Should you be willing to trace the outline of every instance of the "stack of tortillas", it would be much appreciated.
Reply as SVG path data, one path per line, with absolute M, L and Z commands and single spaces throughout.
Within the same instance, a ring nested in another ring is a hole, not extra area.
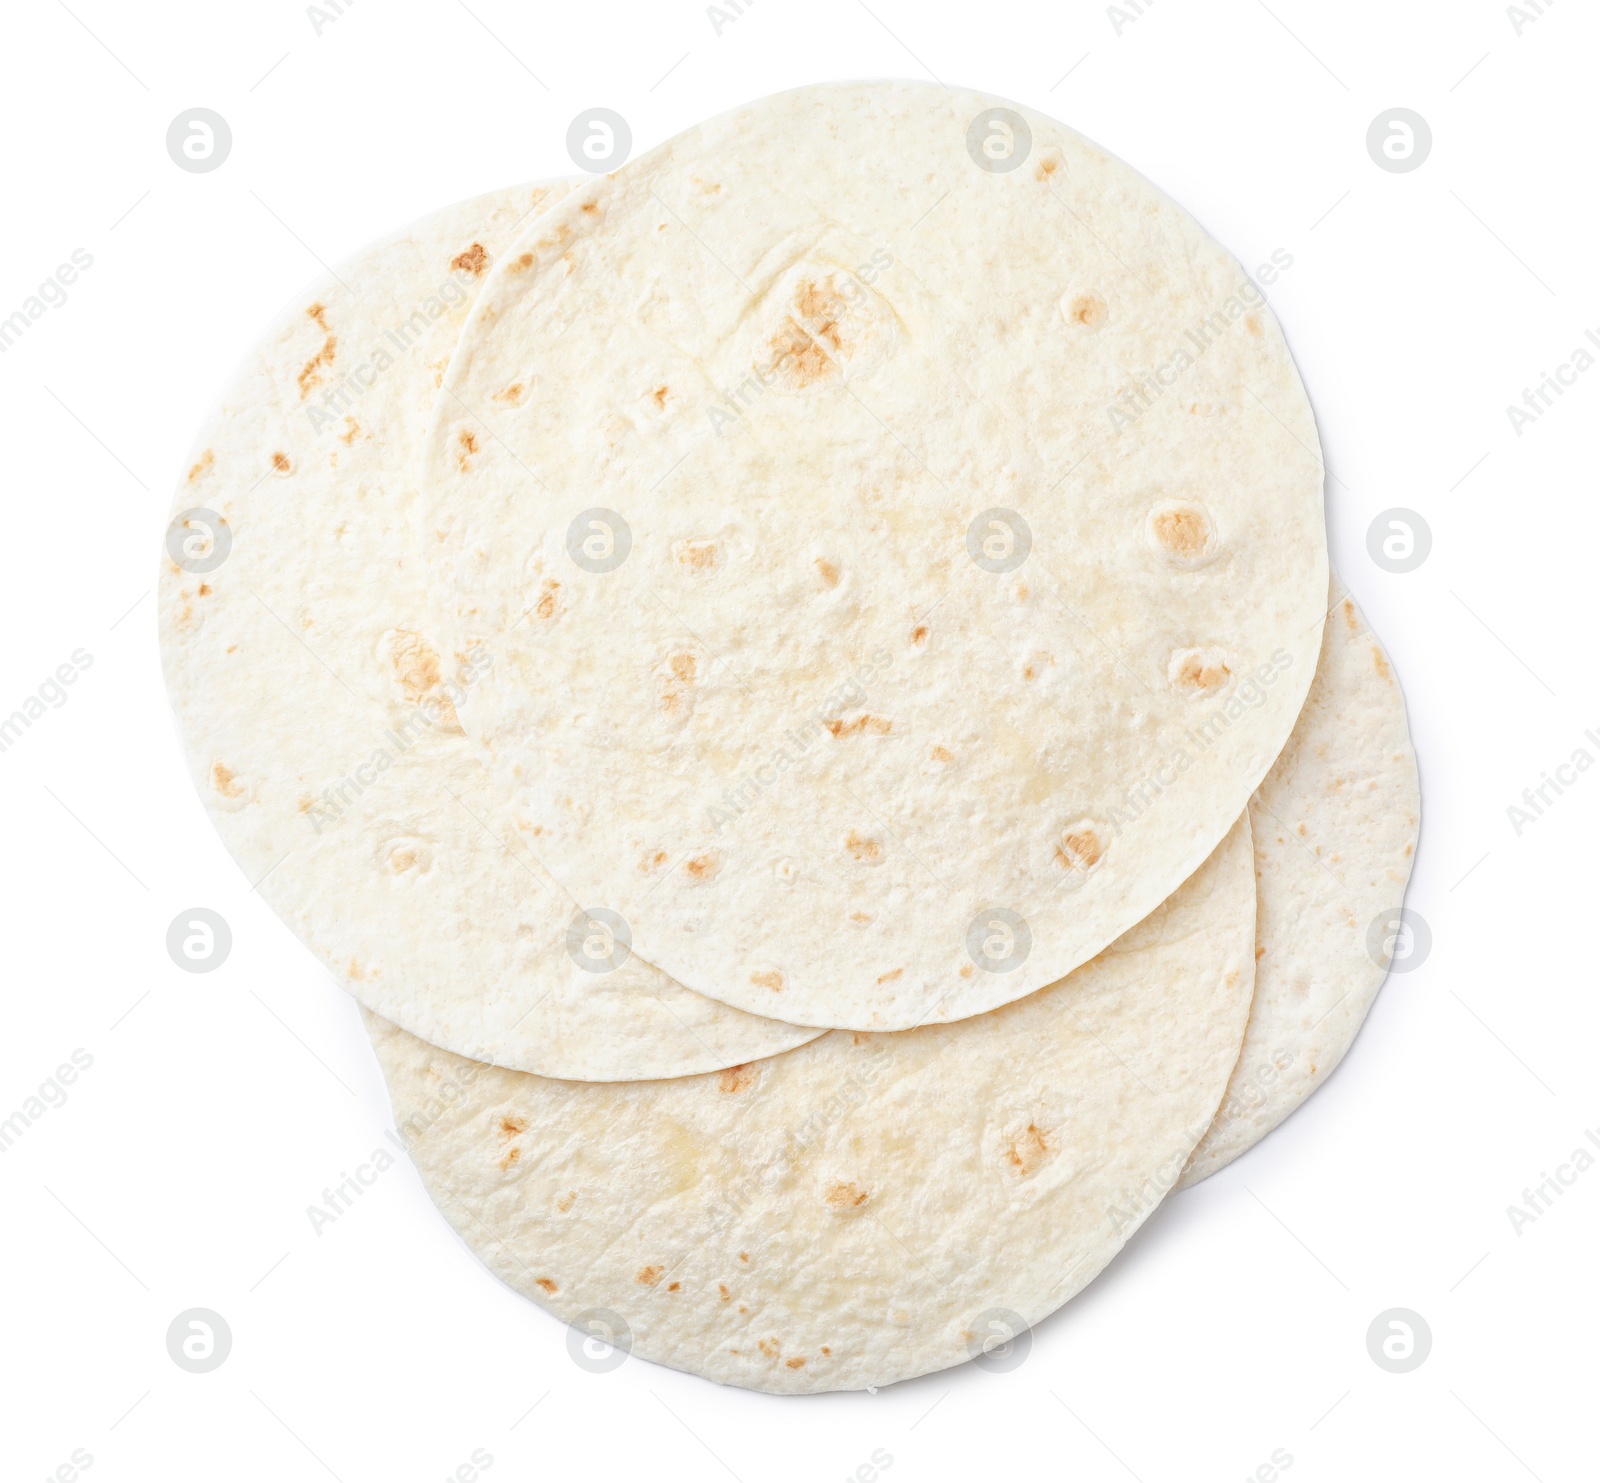
M 254 349 L 194 445 L 166 539 L 160 605 L 167 679 L 198 791 L 249 881 L 364 1008 L 403 1140 L 441 1212 L 497 1275 L 563 1320 L 648 1359 L 760 1391 L 801 1392 L 880 1385 L 982 1356 L 1080 1291 L 1169 1192 L 1217 1170 L 1281 1122 L 1338 1065 L 1383 979 L 1419 826 L 1418 783 L 1399 686 L 1383 651 L 1327 568 L 1319 445 L 1310 406 L 1276 321 L 1251 277 L 1176 204 L 1094 144 L 1029 109 L 927 84 L 806 87 L 711 120 L 602 177 L 510 189 L 448 208 L 362 252 L 296 302 Z

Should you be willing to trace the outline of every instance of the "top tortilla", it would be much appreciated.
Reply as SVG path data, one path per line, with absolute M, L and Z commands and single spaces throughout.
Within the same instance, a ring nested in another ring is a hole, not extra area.
M 220 517 L 228 548 L 209 542 L 206 516 L 192 516 L 175 532 L 201 559 L 164 552 L 159 589 L 162 652 L 168 687 L 194 784 L 225 843 L 262 896 L 364 1006 L 458 1054 L 549 1076 L 610 1080 L 701 1073 L 781 1051 L 811 1039 L 810 1032 L 740 1013 L 685 990 L 639 959 L 579 963 L 590 929 L 572 932 L 580 904 L 518 847 L 509 809 L 456 719 L 456 705 L 494 658 L 482 650 L 442 651 L 426 624 L 417 548 L 415 466 L 432 399 L 467 309 L 494 258 L 527 217 L 566 189 L 560 183 L 509 189 L 455 205 L 365 250 L 300 296 L 251 350 L 200 433 L 174 501 L 174 518 L 205 508 Z
M 425 454 L 425 541 L 441 623 L 455 648 L 491 652 L 495 663 L 459 710 L 515 797 L 525 846 L 560 869 L 575 895 L 626 919 L 636 951 L 684 984 L 738 1007 L 802 1024 L 887 1030 L 975 1015 L 1061 978 L 1147 914 L 1199 866 L 1237 817 L 1287 738 L 1315 669 L 1327 580 L 1318 445 L 1310 408 L 1276 322 L 1243 271 L 1188 215 L 1121 163 L 1051 119 L 971 93 L 897 82 L 801 88 L 713 120 L 576 191 L 509 250 L 486 285 L 449 370 Z M 1008 132 L 1019 168 L 980 168 Z

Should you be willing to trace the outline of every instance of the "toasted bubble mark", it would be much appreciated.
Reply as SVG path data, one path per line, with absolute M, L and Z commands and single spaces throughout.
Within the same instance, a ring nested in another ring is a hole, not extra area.
M 750 973 L 750 982 L 759 987 L 763 987 L 776 992 L 782 991 L 784 984 L 783 974 L 777 970 L 764 970 Z
M 914 647 L 921 647 L 926 644 L 930 631 L 927 624 L 919 624 L 912 630 L 911 641 Z
M 236 774 L 221 762 L 217 760 L 212 767 L 212 783 L 217 792 L 226 798 L 237 798 L 243 794 L 244 789 L 236 780 Z
M 1213 522 L 1205 506 L 1195 501 L 1166 500 L 1156 504 L 1149 513 L 1147 525 L 1149 537 L 1155 549 L 1169 562 L 1182 566 L 1197 565 L 1209 559 L 1215 552 L 1216 539 Z
M 795 307 L 807 329 L 813 336 L 836 349 L 843 348 L 843 340 L 835 314 L 838 306 L 837 296 L 823 291 L 812 281 L 806 281 L 800 287 L 794 301 Z
M 414 703 L 425 699 L 441 682 L 440 662 L 436 652 L 420 634 L 410 630 L 392 629 L 382 636 L 391 670 L 407 699 Z
M 830 1346 L 825 1345 L 820 1347 L 820 1353 L 824 1356 L 831 1356 L 832 1351 Z
M 903 976 L 904 968 L 902 967 L 887 972 L 879 976 L 875 982 L 879 985 L 897 980 Z
M 318 301 L 307 308 L 306 313 L 325 333 L 329 332 L 329 327 L 327 321 L 325 307 Z
M 281 451 L 276 451 L 271 456 L 271 461 L 275 470 L 279 472 L 289 472 L 291 465 L 288 455 Z
M 1372 656 L 1375 672 L 1386 681 L 1391 680 L 1392 676 L 1390 667 L 1383 652 L 1374 644 L 1372 650 Z
M 720 1301 L 725 1303 L 731 1301 L 731 1290 L 724 1284 L 719 1283 L 718 1288 Z
M 519 1161 L 521 1154 L 521 1145 L 512 1145 L 498 1162 L 502 1171 L 508 1171 Z
M 1035 173 L 1038 180 L 1048 182 L 1060 167 L 1060 159 L 1053 153 L 1045 153 L 1040 156 Z
M 338 435 L 340 441 L 350 447 L 362 431 L 360 424 L 352 417 L 347 416 L 345 420 L 346 426 L 345 431 Z
M 526 386 L 523 381 L 519 380 L 511 383 L 495 394 L 493 399 L 504 404 L 514 406 L 519 404 L 526 390 Z
M 826 723 L 828 731 L 836 738 L 861 734 L 886 735 L 892 731 L 893 723 L 889 719 L 864 713 L 849 721 L 838 718 Z
M 819 557 L 815 559 L 815 566 L 824 585 L 830 588 L 837 586 L 841 575 L 839 565 L 827 559 Z
M 1006 1153 L 1006 1163 L 1009 1170 L 1015 1177 L 1025 1179 L 1038 1171 L 1056 1150 L 1045 1131 L 1040 1129 L 1034 1121 L 1030 1121 L 1025 1131 L 1010 1141 Z
M 972 978 L 974 971 L 974 965 L 969 962 L 961 965 L 959 971 L 959 975 L 963 978 Z
M 777 1358 L 781 1352 L 781 1347 L 778 1340 L 774 1337 L 760 1340 L 757 1347 L 762 1354 L 769 1358 Z
M 1168 662 L 1168 682 L 1177 690 L 1196 698 L 1216 694 L 1229 684 L 1233 673 L 1229 658 L 1223 650 L 1213 647 L 1175 650 Z
M 935 745 L 930 750 L 929 754 L 930 760 L 942 767 L 953 764 L 955 760 L 954 754 L 947 748 L 942 745 Z
M 722 542 L 714 539 L 682 539 L 672 545 L 672 553 L 674 560 L 679 567 L 692 575 L 709 576 L 721 568 L 724 558 Z
M 1348 631 L 1355 634 L 1359 629 L 1359 621 L 1352 601 L 1346 599 L 1342 605 L 1343 614 Z
M 1109 316 L 1108 306 L 1100 295 L 1092 293 L 1076 294 L 1063 304 L 1062 311 L 1069 324 L 1091 331 L 1097 331 L 1105 325 Z
M 471 469 L 471 457 L 478 452 L 479 446 L 476 435 L 470 429 L 460 429 L 457 440 L 460 451 L 457 461 L 459 470 L 464 473 Z
M 1032 682 L 1037 679 L 1048 669 L 1055 665 L 1054 656 L 1044 651 L 1038 651 L 1032 655 L 1024 663 L 1022 669 L 1022 675 L 1025 681 Z
M 640 873 L 648 875 L 668 862 L 669 856 L 666 851 L 658 849 L 654 851 L 648 851 L 640 858 L 639 869 Z
M 349 962 L 346 971 L 349 978 L 355 981 L 364 981 L 367 976 L 367 970 L 353 957 Z
M 784 1362 L 787 1367 L 793 1370 L 797 1370 L 803 1368 L 807 1362 L 806 1357 L 791 1357 Z
M 559 1287 L 553 1280 L 547 1277 L 540 1277 L 535 1279 L 536 1285 L 549 1295 L 553 1295 L 559 1292 Z
M 557 579 L 545 578 L 541 586 L 540 593 L 533 606 L 534 616 L 540 620 L 548 620 L 555 615 L 559 607 L 561 584 Z
M 526 1131 L 528 1125 L 527 1120 L 514 1114 L 503 1114 L 498 1125 L 498 1134 L 502 1142 L 508 1141 Z
M 872 838 L 863 836 L 855 830 L 851 830 L 844 841 L 845 851 L 858 862 L 875 865 L 881 863 L 886 856 L 880 842 Z
M 1245 316 L 1245 322 L 1248 333 L 1254 338 L 1261 338 L 1265 332 L 1263 322 L 1259 314 L 1252 313 Z
M 793 318 L 789 316 L 777 333 L 769 339 L 768 348 L 772 354 L 774 375 L 791 390 L 800 390 L 821 384 L 840 374 L 838 366 L 812 337 L 804 332 Z
M 669 387 L 663 384 L 655 388 L 650 394 L 658 408 L 663 408 L 670 394 Z
M 746 1063 L 726 1068 L 718 1073 L 718 1090 L 722 1093 L 732 1095 L 742 1093 L 755 1085 L 759 1075 L 758 1069 L 754 1064 Z
M 697 672 L 697 656 L 691 652 L 681 652 L 671 656 L 668 662 L 671 675 L 676 679 L 685 683 L 694 683 Z
M 681 1283 L 677 1281 L 668 1284 L 666 1291 L 674 1293 L 681 1290 Z
M 859 926 L 864 926 L 870 924 L 874 918 L 870 913 L 859 910 L 850 912 L 849 920 L 853 923 Z
M 213 450 L 207 449 L 198 461 L 188 470 L 187 481 L 194 482 L 213 467 L 215 462 L 215 456 Z
M 871 1195 L 852 1182 L 836 1180 L 829 1182 L 824 1191 L 824 1203 L 831 1213 L 846 1214 L 860 1210 L 868 1201 Z
M 652 1286 L 656 1285 L 664 1274 L 664 1266 L 652 1264 L 641 1268 L 636 1274 L 635 1281 L 641 1285 Z
M 508 265 L 507 271 L 514 273 L 520 273 L 525 271 L 534 264 L 534 254 L 529 251 L 523 253 L 516 259 Z M 545 246 L 547 242 L 541 241 L 541 247 Z
M 488 253 L 482 244 L 475 241 L 467 248 L 450 260 L 451 271 L 466 272 L 475 277 L 481 276 L 488 264 Z
M 684 865 L 685 873 L 695 882 L 703 883 L 712 880 L 721 872 L 725 857 L 721 850 L 713 850 L 690 858 Z
M 590 215 L 596 215 L 600 213 L 600 208 L 597 202 L 591 201 L 585 201 L 580 205 L 580 210 L 583 214 Z
M 324 342 L 315 355 L 305 363 L 297 377 L 301 400 L 305 399 L 313 389 L 325 380 L 324 369 L 332 365 L 337 352 L 337 338 L 328 328 L 325 307 L 320 303 L 315 303 L 307 309 L 306 313 L 324 333 Z
M 557 1199 L 556 1206 L 559 1212 L 564 1213 L 569 1212 L 577 1198 L 577 1191 L 569 1191 L 567 1194 Z
M 1104 856 L 1107 846 L 1105 831 L 1094 820 L 1082 819 L 1068 825 L 1063 831 L 1055 852 L 1056 863 L 1066 869 L 1082 873 L 1091 871 Z

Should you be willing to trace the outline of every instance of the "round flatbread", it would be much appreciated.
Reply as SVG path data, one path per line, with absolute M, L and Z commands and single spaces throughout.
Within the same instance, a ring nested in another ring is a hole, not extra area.
M 801 1024 L 887 1030 L 964 1018 L 1053 983 L 1155 909 L 1216 847 L 1285 742 L 1314 671 L 1327 579 L 1317 435 L 1280 329 L 1249 276 L 1187 214 L 1120 162 L 1050 119 L 961 90 L 900 83 L 815 86 L 714 119 L 574 192 L 503 256 L 465 330 L 437 406 L 425 468 L 426 525 L 440 620 L 453 648 L 495 655 L 459 711 L 516 801 L 523 846 L 560 866 L 577 896 L 626 920 L 636 951 L 687 985 L 738 1007 Z
M 1315 679 L 1291 738 L 1250 804 L 1257 877 L 1257 957 L 1254 999 L 1240 1057 L 1212 1127 L 1193 1154 L 1179 1184 L 1186 1187 L 1219 1170 L 1271 1131 L 1321 1085 L 1342 1059 L 1361 1026 L 1387 973 L 1420 825 L 1420 785 L 1401 691 L 1387 656 L 1342 586 L 1335 581 Z
M 602 1086 L 558 1082 L 463 1061 L 370 1016 L 367 1021 L 389 1089 L 397 1128 L 433 1200 L 471 1249 L 504 1281 L 572 1325 L 575 1354 L 590 1336 L 623 1342 L 634 1354 L 730 1384 L 783 1393 L 866 1388 L 987 1356 L 1067 1301 L 1099 1272 L 1166 1193 L 1213 1114 L 1237 1054 L 1251 998 L 1254 894 L 1248 821 L 1242 818 L 1204 866 L 1146 921 L 1061 983 L 983 1017 L 895 1034 L 835 1032 L 787 1054 L 706 1077 Z
M 415 465 L 440 377 L 469 306 L 504 243 L 567 188 L 556 183 L 507 190 L 455 205 L 363 252 L 300 297 L 251 351 L 201 432 L 175 500 L 160 576 L 161 641 L 168 688 L 195 784 L 227 847 L 273 909 L 362 1003 L 415 1033 L 463 1054 L 549 1075 L 602 1079 L 699 1073 L 802 1044 L 813 1033 L 741 1013 L 687 991 L 630 953 L 603 916 L 590 916 L 518 842 L 517 822 L 457 721 L 456 707 L 497 661 L 490 648 L 441 649 L 424 618 Z

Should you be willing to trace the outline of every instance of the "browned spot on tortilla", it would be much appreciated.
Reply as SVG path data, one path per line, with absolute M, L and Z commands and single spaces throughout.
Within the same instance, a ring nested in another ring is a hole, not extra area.
M 806 281 L 795 298 L 795 307 L 805 321 L 807 330 L 818 339 L 825 340 L 836 349 L 842 348 L 843 340 L 833 311 L 838 302 L 837 296 L 824 292 L 814 282 Z
M 471 456 L 477 452 L 479 445 L 475 434 L 469 429 L 461 429 L 458 434 L 458 445 L 462 451 L 458 456 L 458 468 L 464 473 L 469 470 Z
M 327 330 L 324 306 L 316 304 L 306 311 L 323 329 L 325 338 L 317 353 L 305 363 L 298 375 L 300 396 L 303 401 L 315 386 L 320 385 L 324 379 L 322 368 L 332 364 L 337 350 L 337 337 Z
M 441 682 L 441 671 L 438 655 L 420 634 L 406 630 L 396 630 L 390 638 L 388 656 L 396 679 L 407 699 L 414 704 L 430 695 Z M 456 722 L 453 704 L 446 700 L 441 704 L 449 709 L 449 721 Z
M 240 796 L 244 790 L 236 781 L 236 774 L 221 762 L 217 761 L 213 764 L 212 779 L 215 790 L 226 797 L 232 798 Z
M 504 1114 L 501 1119 L 498 1128 L 499 1135 L 502 1142 L 508 1141 L 525 1131 L 528 1125 L 525 1119 L 513 1114 Z
M 291 466 L 288 456 L 279 450 L 272 454 L 272 462 L 275 469 L 280 472 L 288 472 Z
M 504 1171 L 508 1171 L 520 1158 L 521 1150 L 520 1145 L 512 1145 L 499 1161 L 499 1167 Z
M 830 1356 L 832 1352 L 830 1346 L 821 1346 L 820 1353 L 825 1356 Z
M 1046 155 L 1040 158 L 1036 172 L 1036 178 L 1046 182 L 1059 166 L 1059 162 L 1054 156 Z
M 473 242 L 470 246 L 452 259 L 450 265 L 452 271 L 465 271 L 476 277 L 481 275 L 487 265 L 488 257 L 487 251 L 481 243 Z
M 187 476 L 188 482 L 193 482 L 202 474 L 208 471 L 214 464 L 215 460 L 213 451 L 208 449 L 202 455 L 199 461 L 194 464 L 189 471 Z
M 687 860 L 684 870 L 696 882 L 703 882 L 713 879 L 721 870 L 724 858 L 721 851 L 710 851 Z
M 1168 555 L 1187 560 L 1204 554 L 1210 538 L 1208 524 L 1204 514 L 1199 508 L 1190 506 L 1173 506 L 1159 510 L 1151 517 L 1150 527 L 1157 543 Z
M 892 729 L 892 720 L 865 713 L 846 723 L 843 719 L 835 719 L 826 723 L 828 731 L 834 736 L 839 737 L 869 733 L 875 735 L 887 735 Z
M 711 194 L 720 193 L 722 187 L 720 182 L 706 182 L 702 177 L 694 176 L 692 180 L 700 189 L 703 194 Z
M 860 925 L 865 925 L 873 921 L 872 914 L 858 910 L 850 914 L 849 920 Z
M 738 1255 L 738 1259 L 742 1262 L 748 1264 L 750 1260 L 748 1253 L 744 1252 L 740 1252 Z
M 718 1286 L 720 1301 L 727 1302 L 731 1300 L 731 1293 L 728 1287 L 724 1284 L 719 1283 Z
M 569 1191 L 566 1195 L 558 1199 L 556 1203 L 557 1208 L 561 1213 L 565 1213 L 570 1210 L 577 1197 L 577 1191 Z
M 1252 313 L 1245 316 L 1245 325 L 1250 335 L 1255 338 L 1260 338 L 1264 332 L 1263 322 L 1258 314 Z
M 535 255 L 531 252 L 525 252 L 509 265 L 509 271 L 514 273 L 521 272 L 532 266 Z
M 346 430 L 339 435 L 339 440 L 348 446 L 352 444 L 361 431 L 359 423 L 353 418 L 346 417 Z
M 852 1033 L 852 1043 L 857 1045 L 867 1043 L 870 1039 L 870 1033 L 856 1031 Z
M 675 1281 L 668 1285 L 666 1290 L 669 1292 L 678 1292 L 681 1288 L 681 1282 Z
M 777 992 L 783 990 L 784 982 L 782 973 L 778 970 L 754 971 L 750 976 L 750 983 Z
M 824 1193 L 824 1201 L 830 1211 L 837 1213 L 847 1213 L 861 1208 L 870 1198 L 868 1192 L 862 1190 L 852 1182 L 834 1180 L 828 1185 Z
M 703 575 L 716 570 L 722 563 L 722 547 L 719 541 L 708 539 L 702 540 L 686 539 L 675 543 L 673 550 L 674 558 L 680 566 L 694 574 Z
M 945 747 L 941 745 L 936 745 L 930 749 L 930 759 L 943 765 L 948 765 L 954 762 L 954 755 Z
M 1031 1120 L 1025 1132 L 1011 1141 L 1005 1158 L 1018 1178 L 1027 1178 L 1039 1169 L 1053 1150 L 1046 1133 Z
M 1207 694 L 1222 688 L 1228 683 L 1232 672 L 1225 659 L 1216 651 L 1192 650 L 1175 655 L 1169 674 L 1171 681 L 1177 688 L 1196 694 Z
M 1076 295 L 1070 302 L 1067 309 L 1067 316 L 1069 320 L 1090 330 L 1098 330 L 1106 323 L 1108 316 L 1108 309 L 1104 299 L 1093 293 Z
M 586 201 L 581 204 L 580 209 L 583 213 L 591 215 L 598 214 L 599 210 L 598 203 L 591 201 Z
M 534 605 L 535 616 L 543 621 L 553 617 L 557 609 L 559 599 L 560 583 L 552 578 L 546 578 L 542 585 L 540 595 Z
M 820 557 L 815 559 L 814 563 L 824 584 L 830 588 L 836 586 L 840 579 L 840 569 L 836 564 L 829 560 Z
M 879 976 L 876 982 L 879 985 L 899 979 L 903 974 L 904 970 L 903 967 L 885 973 Z
M 792 317 L 787 317 L 779 333 L 773 336 L 769 342 L 775 361 L 784 365 L 789 382 L 797 389 L 822 383 L 837 373 L 837 366 L 825 353 L 815 339 L 805 333 Z
M 1255 952 L 1255 956 L 1258 962 L 1265 953 L 1266 950 L 1265 946 L 1258 945 Z
M 397 844 L 389 853 L 387 860 L 390 869 L 396 874 L 402 874 L 417 864 L 419 856 L 415 850 Z
M 659 1282 L 664 1272 L 664 1267 L 660 1265 L 647 1265 L 639 1270 L 636 1274 L 635 1281 L 641 1285 L 654 1286 Z
M 1347 629 L 1353 633 L 1358 631 L 1359 624 L 1353 602 L 1347 599 L 1343 602 L 1342 607 Z
M 884 857 L 884 852 L 880 842 L 862 835 L 851 829 L 844 842 L 844 849 L 857 861 L 870 864 L 880 863 Z
M 515 381 L 494 395 L 494 400 L 510 405 L 518 404 L 526 388 L 522 381 Z
M 974 965 L 970 962 L 962 965 L 959 971 L 959 976 L 966 978 L 971 978 L 974 971 Z
M 351 980 L 364 981 L 367 976 L 365 968 L 356 960 L 352 958 L 348 964 L 347 975 Z
M 315 800 L 310 794 L 302 794 L 297 801 L 297 808 L 302 813 L 307 812 L 315 806 Z
M 785 1366 L 793 1370 L 797 1370 L 803 1368 L 807 1362 L 804 1357 L 791 1357 L 785 1361 Z
M 1084 820 L 1069 826 L 1065 829 L 1055 853 L 1056 862 L 1066 869 L 1086 872 L 1094 867 L 1104 855 L 1106 845 L 1101 833 L 1091 821 Z
M 659 408 L 664 407 L 666 401 L 670 393 L 667 385 L 661 385 L 653 390 L 651 395 Z
M 911 640 L 914 646 L 922 646 L 926 641 L 929 634 L 929 627 L 925 624 L 919 624 L 912 631 Z
M 648 852 L 641 858 L 639 866 L 640 873 L 649 874 L 667 861 L 669 857 L 666 851 L 659 849 L 653 852 Z
M 1386 681 L 1391 678 L 1390 666 L 1381 650 L 1374 645 L 1372 652 L 1374 667 L 1377 674 Z
M 758 1341 L 758 1348 L 762 1354 L 770 1358 L 777 1358 L 781 1351 L 779 1341 L 775 1338 L 768 1338 Z
M 558 1285 L 552 1280 L 546 1277 L 535 1278 L 536 1284 L 548 1294 L 553 1295 L 559 1291 Z
M 197 593 L 198 596 L 203 597 L 211 595 L 212 589 L 208 583 L 202 582 L 198 584 Z
M 718 1091 L 727 1094 L 739 1094 L 754 1085 L 758 1077 L 758 1070 L 752 1065 L 747 1063 L 726 1068 L 718 1074 Z
M 670 657 L 669 667 L 674 677 L 687 683 L 691 683 L 696 679 L 697 657 L 692 652 L 681 652 Z

